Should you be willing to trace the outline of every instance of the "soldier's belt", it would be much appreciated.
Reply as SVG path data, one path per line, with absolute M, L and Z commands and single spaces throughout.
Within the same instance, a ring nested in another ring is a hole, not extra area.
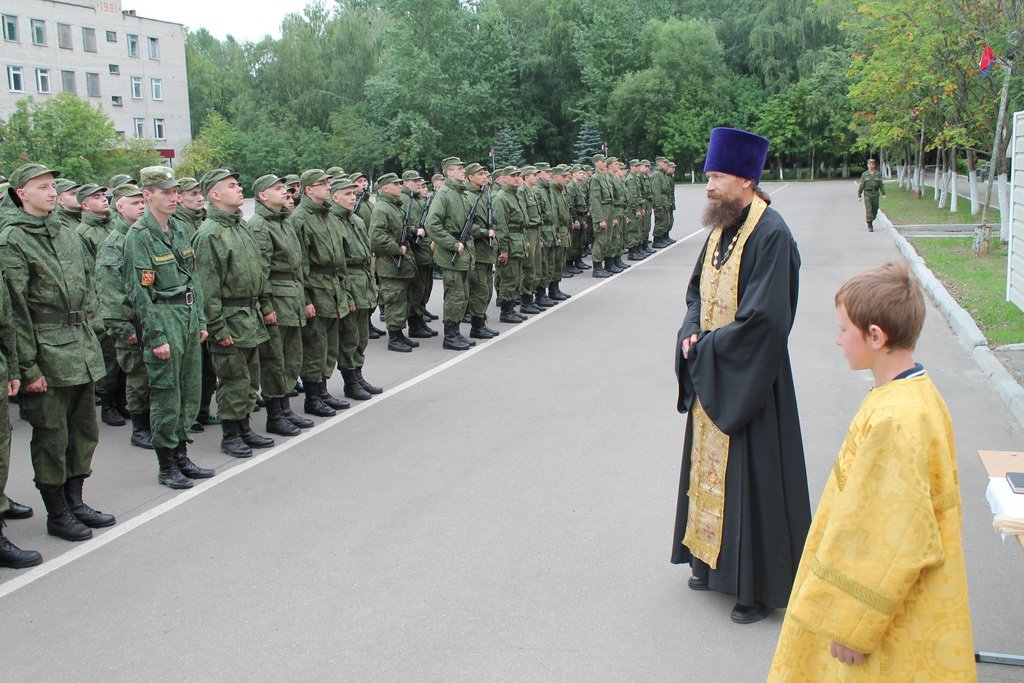
M 271 271 L 269 274 L 269 280 L 290 281 L 295 281 L 300 279 L 300 275 L 299 271 Z
M 78 311 L 72 311 L 65 313 L 32 313 L 31 317 L 34 324 L 50 324 L 83 325 L 87 320 L 85 311 Z
M 154 300 L 154 304 L 175 305 L 192 305 L 195 300 L 194 292 L 188 291 L 170 297 L 162 298 L 158 298 Z
M 259 303 L 257 298 L 253 297 L 237 297 L 233 298 L 221 298 L 222 306 L 237 307 L 258 307 Z
M 310 273 L 314 274 L 336 276 L 340 276 L 342 273 L 342 269 L 337 267 L 317 266 L 310 265 Z

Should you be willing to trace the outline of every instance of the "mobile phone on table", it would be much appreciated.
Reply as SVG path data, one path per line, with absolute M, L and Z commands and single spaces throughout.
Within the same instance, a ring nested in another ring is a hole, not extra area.
M 1008 472 L 1006 475 L 1007 480 L 1012 490 L 1018 494 L 1024 494 L 1024 472 Z

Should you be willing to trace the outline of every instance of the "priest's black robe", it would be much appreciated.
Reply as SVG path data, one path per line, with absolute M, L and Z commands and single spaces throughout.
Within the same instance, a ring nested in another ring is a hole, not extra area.
M 672 559 L 672 564 L 690 563 L 691 551 L 682 544 L 686 528 L 692 443 L 692 403 L 696 395 L 713 423 L 730 438 L 726 478 L 722 542 L 716 568 L 708 575 L 710 589 L 737 596 L 738 602 L 752 607 L 755 601 L 774 608 L 786 607 L 810 523 L 810 504 L 797 403 L 787 345 L 796 310 L 800 256 L 787 224 L 776 211 L 768 207 L 747 241 L 741 255 L 738 289 L 738 306 L 735 321 L 714 331 L 700 330 L 700 282 L 707 242 L 698 260 L 687 291 L 687 312 L 676 343 L 676 367 L 679 389 L 677 409 L 687 415 Z M 746 211 L 739 222 L 725 229 L 721 242 L 722 253 L 746 217 Z M 697 332 L 700 338 L 685 360 L 681 352 L 682 340 Z

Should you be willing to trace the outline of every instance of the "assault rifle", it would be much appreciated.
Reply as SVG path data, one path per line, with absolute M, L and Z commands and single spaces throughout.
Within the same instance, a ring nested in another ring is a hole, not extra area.
M 486 219 L 486 223 L 489 230 L 494 230 L 493 200 L 493 193 L 489 185 L 487 189 Z M 492 235 L 488 241 L 489 246 L 493 248 L 495 243 L 495 239 Z
M 352 211 L 353 215 L 358 215 L 359 208 L 360 208 L 363 201 L 367 193 L 365 190 L 363 193 L 358 196 L 356 203 Z
M 399 246 L 409 246 L 409 239 L 408 234 L 411 215 L 411 209 L 414 199 L 410 195 L 405 211 L 403 221 L 403 229 L 399 243 Z M 401 268 L 405 254 L 400 254 L 397 260 L 397 266 L 400 270 Z
M 468 213 L 458 240 L 461 245 L 467 245 L 471 235 L 472 227 L 478 207 L 480 201 L 485 192 L 481 191 L 472 205 Z M 455 264 L 460 252 L 456 249 L 453 253 L 451 260 L 452 264 Z
M 437 194 L 436 190 L 428 197 L 420 216 L 417 227 L 417 231 L 420 229 L 426 230 L 425 224 L 430 206 Z M 422 237 L 417 234 L 413 241 L 414 245 L 419 246 L 422 241 Z

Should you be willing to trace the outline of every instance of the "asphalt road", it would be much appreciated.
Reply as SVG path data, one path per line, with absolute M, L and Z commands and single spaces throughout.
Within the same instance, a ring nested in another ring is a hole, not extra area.
M 9 522 L 7 533 L 19 546 L 41 550 L 47 562 L 33 570 L 0 570 L 3 670 L 7 680 L 64 681 L 754 681 L 765 678 L 781 622 L 781 612 L 754 626 L 737 626 L 730 621 L 731 598 L 686 589 L 687 569 L 669 564 L 684 420 L 674 409 L 673 343 L 683 314 L 685 286 L 704 237 L 697 218 L 704 203 L 700 187 L 680 187 L 674 246 L 610 281 L 578 276 L 563 285 L 574 298 L 518 327 L 495 323 L 503 335 L 462 354 L 442 350 L 439 336 L 410 354 L 387 353 L 383 340 L 372 342 L 364 374 L 386 392 L 247 462 L 218 454 L 218 433 L 200 434 L 191 456 L 201 465 L 218 467 L 219 476 L 183 494 L 157 486 L 155 456 L 128 446 L 128 427 L 104 428 L 85 499 L 120 520 L 87 543 L 72 544 L 47 536 L 27 457 L 29 426 L 16 418 L 9 495 L 38 509 L 33 520 Z M 886 233 L 866 233 L 852 182 L 766 184 L 800 244 L 803 260 L 801 305 L 791 339 L 812 499 L 816 503 L 848 423 L 872 381 L 848 370 L 834 340 L 833 293 L 847 277 L 899 255 Z M 956 425 L 976 647 L 992 651 L 1023 651 L 1019 603 L 1024 556 L 1016 543 L 1003 544 L 992 529 L 978 449 L 1020 449 L 1024 433 L 931 306 L 918 355 L 944 393 Z M 1024 680 L 1024 670 L 984 666 L 981 680 Z M 439 282 L 430 310 L 440 312 Z

